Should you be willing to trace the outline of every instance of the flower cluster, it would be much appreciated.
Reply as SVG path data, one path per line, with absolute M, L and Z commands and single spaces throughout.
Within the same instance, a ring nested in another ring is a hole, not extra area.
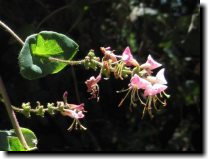
M 163 98 L 162 94 L 167 97 L 170 97 L 164 92 L 167 88 L 167 82 L 165 78 L 164 73 L 165 69 L 163 68 L 153 77 L 153 70 L 162 66 L 162 65 L 153 59 L 151 55 L 149 55 L 145 63 L 140 65 L 137 61 L 133 56 L 129 47 L 125 48 L 121 55 L 114 54 L 115 50 L 111 50 L 111 47 L 101 47 L 100 49 L 104 56 L 102 60 L 102 68 L 106 68 L 105 72 L 102 69 L 100 73 L 96 78 L 94 76 L 90 77 L 91 78 L 84 83 L 87 85 L 87 91 L 93 96 L 90 98 L 95 98 L 99 99 L 99 86 L 98 84 L 102 77 L 102 74 L 106 76 L 110 76 L 110 71 L 114 73 L 115 78 L 119 78 L 122 80 L 130 75 L 131 75 L 130 83 L 128 84 L 128 88 L 125 90 L 117 91 L 118 93 L 127 91 L 127 93 L 118 105 L 121 106 L 125 99 L 130 93 L 130 106 L 136 106 L 136 100 L 140 100 L 140 103 L 144 105 L 143 113 L 142 118 L 147 110 L 149 114 L 153 118 L 152 111 L 152 106 L 158 110 L 156 106 L 156 102 L 159 101 L 164 107 L 166 104 L 166 100 L 162 101 L 160 98 Z M 139 91 L 142 91 L 142 94 L 139 94 Z
M 166 97 L 170 97 L 164 92 L 167 88 L 167 82 L 165 78 L 164 73 L 165 69 L 164 68 L 160 70 L 159 71 L 156 75 L 157 76 L 152 76 L 153 70 L 162 66 L 163 65 L 157 62 L 149 55 L 147 59 L 146 63 L 143 64 L 139 66 L 140 72 L 145 74 L 141 77 L 137 74 L 135 74 L 131 77 L 129 87 L 127 90 L 122 90 L 124 91 L 128 91 L 126 95 L 122 100 L 119 105 L 120 106 L 131 91 L 131 104 L 135 106 L 137 106 L 136 105 L 135 101 L 137 96 L 141 104 L 145 105 L 144 106 L 142 117 L 142 119 L 147 110 L 151 118 L 153 117 L 152 112 L 152 104 L 153 102 L 153 107 L 157 110 L 156 104 L 157 100 L 164 106 L 166 105 L 166 100 L 162 101 L 158 96 L 158 93 L 162 99 L 162 95 L 163 93 Z M 146 101 L 147 102 L 143 102 L 139 94 L 139 90 L 143 90 L 143 97 Z

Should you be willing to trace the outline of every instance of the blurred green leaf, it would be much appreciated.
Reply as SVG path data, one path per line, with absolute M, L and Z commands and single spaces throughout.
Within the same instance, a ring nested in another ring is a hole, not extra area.
M 25 151 L 25 150 L 23 146 L 19 140 L 18 137 L 10 136 L 9 135 L 8 140 L 10 147 L 9 151 Z
M 69 60 L 73 59 L 78 50 L 78 46 L 73 40 L 62 34 L 56 33 L 58 32 L 48 31 L 43 31 L 38 34 L 33 34 L 26 38 L 23 48 L 21 50 L 18 58 L 19 62 L 20 72 L 23 77 L 30 80 L 37 79 L 45 76 L 49 74 L 54 74 L 62 70 L 66 65 L 66 64 L 58 62 L 51 62 L 47 59 L 50 57 L 53 57 L 62 59 Z
M 10 129 L 12 130 L 0 130 L 0 151 L 25 151 L 25 149 L 16 135 L 14 129 Z M 37 138 L 34 133 L 34 132 L 29 129 L 25 128 L 21 128 L 21 130 L 28 145 L 30 149 L 35 149 L 37 145 L 38 141 L 37 142 Z
M 10 147 L 9 148 L 8 138 L 9 132 L 5 130 L 0 130 L 0 151 L 8 151 Z
M 35 148 L 37 145 L 38 141 L 36 136 L 33 131 L 32 131 L 29 129 L 25 128 L 21 128 L 21 130 L 27 143 L 30 148 Z M 16 136 L 14 132 L 14 129 L 11 130 L 11 131 L 14 137 L 15 136 Z

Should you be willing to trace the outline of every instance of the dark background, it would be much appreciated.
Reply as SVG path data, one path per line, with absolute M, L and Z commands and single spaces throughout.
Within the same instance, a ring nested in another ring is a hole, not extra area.
M 100 83 L 100 103 L 93 100 L 88 100 L 89 95 L 86 91 L 84 81 L 94 74 L 95 77 L 98 73 L 91 70 L 87 71 L 81 66 L 72 68 L 67 67 L 59 73 L 41 79 L 30 81 L 20 77 L 17 56 L 22 46 L 7 33 L 0 28 L 0 72 L 13 105 L 20 106 L 22 102 L 30 102 L 33 106 L 38 99 L 42 104 L 62 100 L 62 93 L 67 90 L 69 94 L 69 102 L 77 104 L 83 101 L 88 112 L 82 123 L 89 129 L 85 131 L 74 131 L 70 132 L 66 130 L 71 123 L 71 119 L 58 114 L 53 117 L 46 114 L 45 118 L 33 115 L 30 119 L 26 119 L 23 115 L 17 114 L 21 126 L 29 128 L 34 131 L 38 138 L 38 145 L 39 151 L 140 151 L 175 151 L 189 151 L 202 152 L 202 143 L 200 95 L 200 27 L 200 2 L 187 0 L 147 0 L 143 1 L 137 0 L 61 0 L 57 1 L 43 0 L 0 0 L 0 19 L 13 29 L 23 40 L 29 35 L 44 30 L 50 30 L 62 33 L 70 37 L 80 45 L 80 50 L 75 59 L 84 58 L 88 51 L 94 49 L 97 56 L 101 56 L 99 46 L 110 46 L 116 50 L 116 54 L 120 55 L 125 47 L 129 45 L 135 57 L 140 63 L 144 63 L 149 53 L 166 68 L 166 77 L 168 81 L 167 93 L 171 95 L 166 108 L 159 113 L 151 120 L 148 115 L 141 121 L 141 113 L 142 108 L 140 104 L 133 112 L 129 112 L 129 99 L 127 99 L 121 108 L 116 107 L 124 94 L 115 94 L 115 91 L 127 87 L 129 79 L 122 81 L 111 78 L 108 82 L 103 79 Z M 12 128 L 3 104 L 0 102 L 0 129 L 8 129 Z M 78 98 L 76 94 L 76 87 L 78 91 Z M 74 78 L 78 80 L 76 85 Z

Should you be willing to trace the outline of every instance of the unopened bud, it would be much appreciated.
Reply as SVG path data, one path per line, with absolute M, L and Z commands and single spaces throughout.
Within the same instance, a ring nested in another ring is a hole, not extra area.
M 30 111 L 31 107 L 29 102 L 27 103 L 22 103 L 23 112 L 22 110 L 23 115 L 25 115 L 28 119 L 31 115 L 30 116 Z

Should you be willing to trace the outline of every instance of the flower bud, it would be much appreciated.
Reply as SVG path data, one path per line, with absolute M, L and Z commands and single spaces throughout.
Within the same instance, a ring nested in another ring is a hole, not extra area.
M 30 116 L 30 111 L 31 107 L 29 102 L 27 103 L 22 103 L 22 107 L 23 109 L 22 114 L 26 116 L 28 119 L 31 115 Z

